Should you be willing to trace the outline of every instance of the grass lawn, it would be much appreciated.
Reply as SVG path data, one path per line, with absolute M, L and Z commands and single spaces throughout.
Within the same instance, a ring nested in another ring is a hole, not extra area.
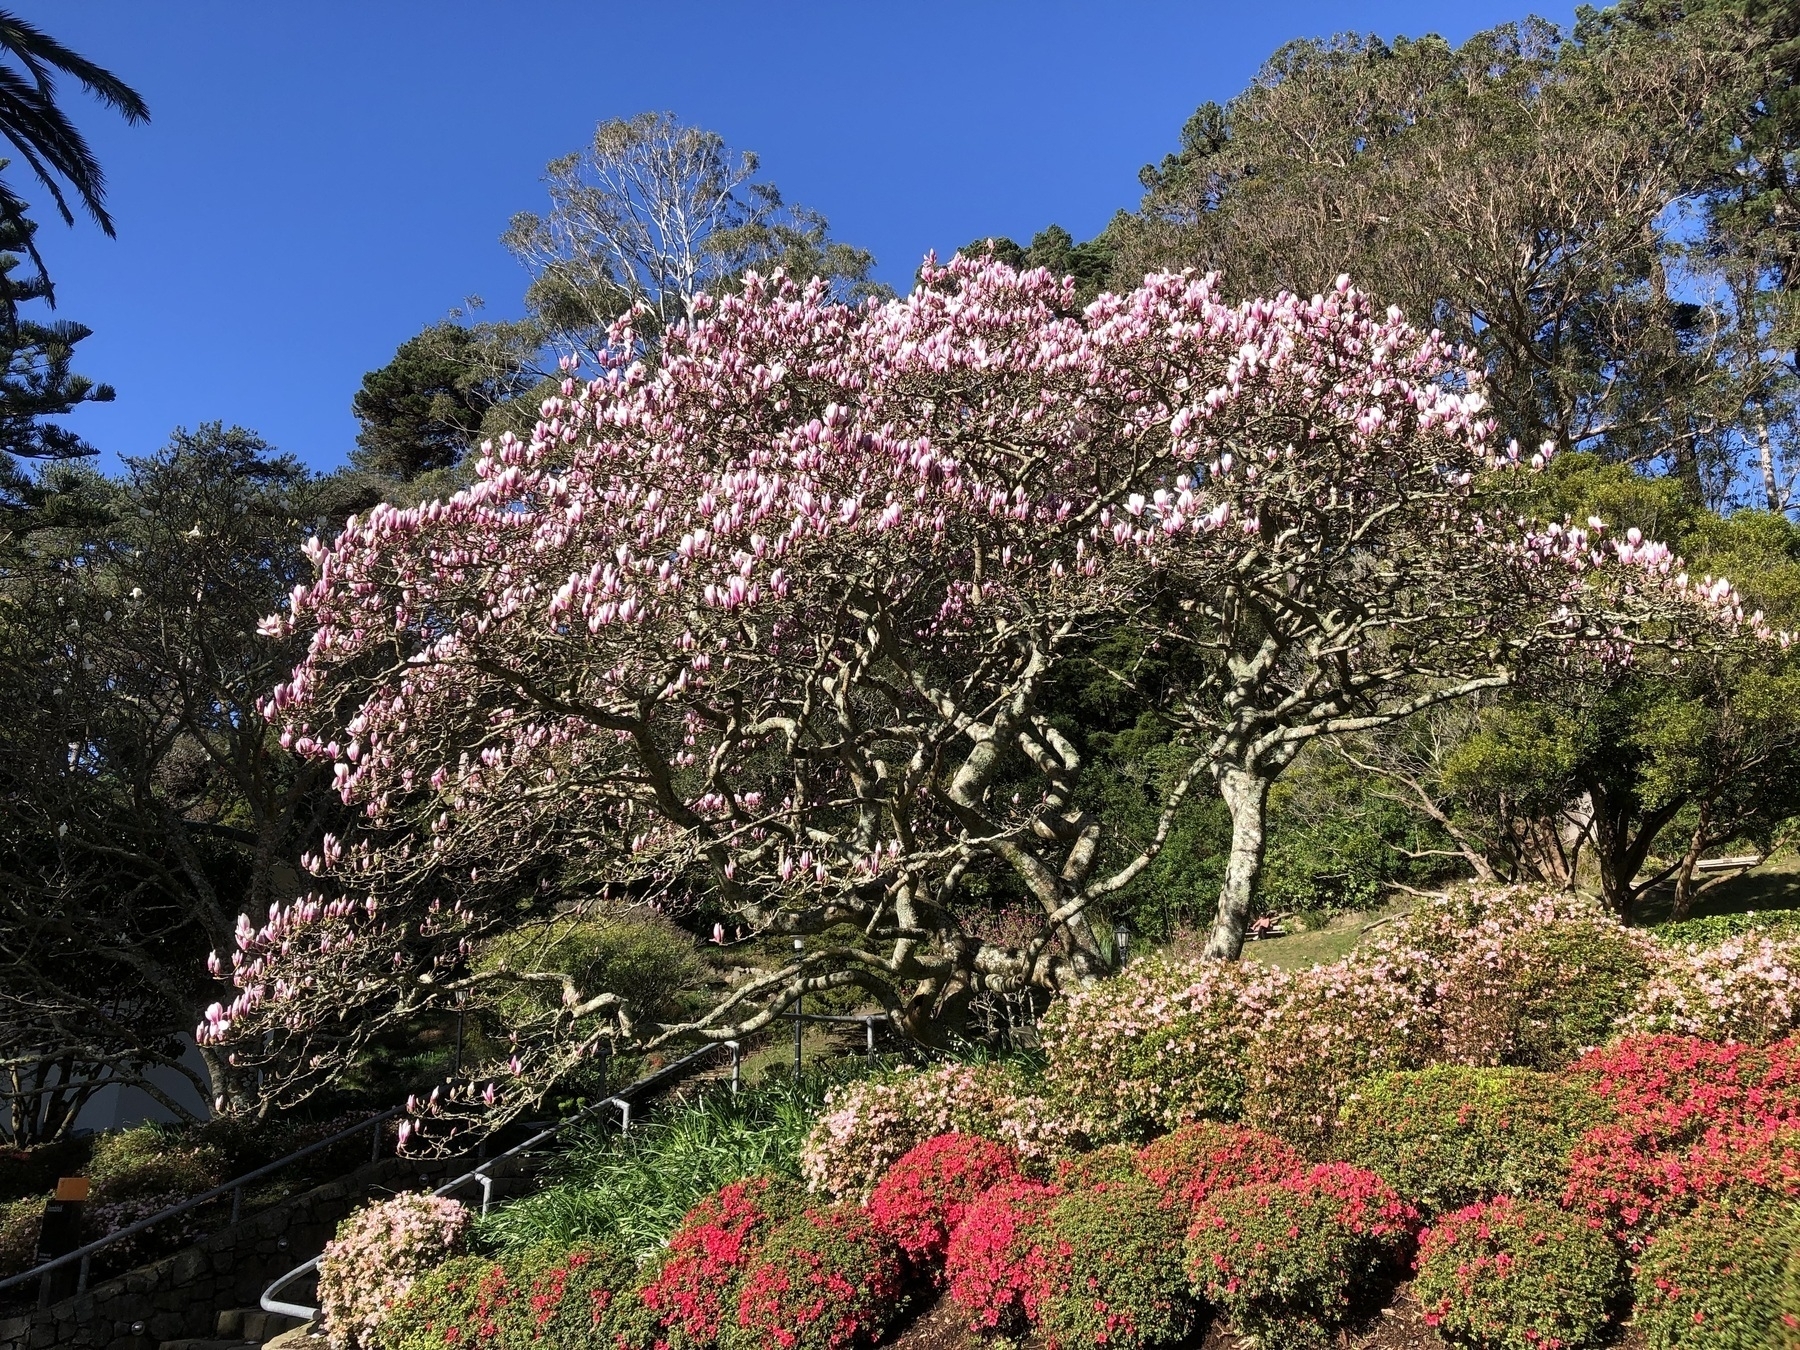
M 1693 905 L 1692 918 L 1720 915 L 1800 908 L 1800 851 L 1783 850 L 1753 869 L 1713 883 L 1700 892 Z M 1662 922 L 1668 918 L 1673 899 L 1673 885 L 1667 882 L 1649 892 L 1640 903 L 1632 922 L 1644 925 Z
M 1304 969 L 1316 964 L 1329 964 L 1348 954 L 1358 943 L 1373 924 L 1411 909 L 1411 898 L 1401 897 L 1394 906 L 1372 913 L 1352 912 L 1336 916 L 1323 928 L 1295 933 L 1282 937 L 1247 943 L 1243 950 L 1243 956 L 1285 969 Z

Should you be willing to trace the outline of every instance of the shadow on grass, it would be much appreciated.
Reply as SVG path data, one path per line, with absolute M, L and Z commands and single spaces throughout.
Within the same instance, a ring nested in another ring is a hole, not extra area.
M 1710 883 L 1696 896 L 1690 917 L 1699 918 L 1800 909 L 1800 852 L 1782 852 L 1748 871 Z M 1671 917 L 1674 889 L 1672 883 L 1664 883 L 1645 894 L 1632 918 L 1633 925 L 1646 926 L 1667 922 Z

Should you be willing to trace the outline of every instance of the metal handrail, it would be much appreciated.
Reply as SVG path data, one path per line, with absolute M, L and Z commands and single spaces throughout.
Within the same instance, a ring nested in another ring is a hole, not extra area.
M 638 1094 L 720 1048 L 728 1049 L 732 1057 L 731 1091 L 736 1096 L 741 1086 L 741 1052 L 739 1042 L 734 1040 L 709 1044 L 642 1077 L 608 1097 L 589 1104 L 511 1148 L 487 1160 L 430 1192 L 434 1196 L 443 1196 L 472 1183 L 479 1184 L 482 1191 L 481 1214 L 487 1213 L 492 1183 L 491 1168 L 551 1138 L 596 1113 L 615 1106 L 621 1113 L 621 1133 L 629 1133 L 632 1106 L 627 1094 Z M 318 1314 L 318 1307 L 281 1301 L 277 1296 L 290 1285 L 317 1269 L 321 1256 L 316 1256 L 275 1279 L 263 1292 L 259 1306 L 266 1312 L 310 1321 Z
M 233 1179 L 17 1275 L 0 1280 L 0 1291 L 20 1286 L 36 1278 L 47 1280 L 52 1272 L 74 1262 L 81 1264 L 76 1293 L 84 1292 L 93 1254 L 166 1220 L 201 1206 L 230 1193 L 233 1197 L 232 1224 L 240 1219 L 242 1188 L 297 1161 L 365 1130 L 375 1130 L 375 1136 L 371 1151 L 371 1162 L 377 1159 L 379 1152 L 381 1123 L 402 1112 L 403 1108 L 393 1107 L 241 1176 Z

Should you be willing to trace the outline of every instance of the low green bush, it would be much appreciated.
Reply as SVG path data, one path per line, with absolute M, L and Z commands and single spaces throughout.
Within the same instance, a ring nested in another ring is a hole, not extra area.
M 1507 1063 L 1544 1070 L 1560 1070 L 1586 1050 L 1604 1043 L 1650 980 L 1659 956 L 1644 935 L 1621 925 L 1608 916 L 1596 915 L 1527 927 L 1505 945 L 1505 954 L 1513 966 L 1517 1003 L 1513 1012 L 1512 1047 Z
M 1421 1236 L 1414 1287 L 1428 1323 L 1453 1345 L 1472 1350 L 1574 1350 L 1597 1343 L 1613 1324 L 1625 1287 L 1623 1260 L 1617 1247 L 1583 1218 L 1538 1201 L 1503 1196 L 1442 1217 Z
M 1137 1164 L 1137 1152 L 1129 1146 L 1121 1144 L 1109 1144 L 1090 1151 L 1067 1155 L 1056 1160 L 1053 1176 L 1057 1185 L 1066 1189 L 1076 1189 L 1132 1179 L 1140 1175 Z
M 844 1350 L 875 1345 L 905 1309 L 906 1265 L 896 1244 L 877 1228 L 859 1204 L 842 1203 L 802 1213 L 773 1232 L 744 1270 L 736 1290 L 736 1317 L 722 1320 L 718 1341 L 721 1350 Z
M 1120 1350 L 1144 1350 L 1181 1343 L 1199 1319 L 1199 1310 L 1190 1296 L 1181 1255 L 1187 1212 L 1148 1181 L 1109 1181 L 1064 1195 L 1050 1210 L 1044 1229 L 1052 1277 L 1039 1310 L 1039 1327 L 1046 1340 L 1058 1347 L 1108 1346 Z
M 1343 1104 L 1334 1146 L 1343 1158 L 1373 1169 L 1426 1214 L 1444 1213 L 1496 1195 L 1554 1199 L 1568 1178 L 1567 1154 L 1584 1132 L 1610 1116 L 1603 1102 L 1581 1084 L 1532 1070 L 1439 1066 L 1384 1074 L 1361 1081 Z
M 223 1152 L 212 1144 L 191 1142 L 180 1132 L 163 1126 L 146 1125 L 96 1138 L 87 1167 L 93 1204 L 109 1204 L 153 1195 L 184 1197 L 201 1193 L 227 1180 L 228 1164 Z
M 1749 1193 L 1708 1201 L 1657 1234 L 1647 1245 L 1636 1262 L 1634 1319 L 1652 1350 L 1768 1350 L 1780 1343 L 1781 1333 L 1795 1334 L 1781 1321 L 1783 1290 L 1797 1247 L 1796 1217 L 1791 1204 L 1775 1197 Z
M 1260 1350 L 1324 1350 L 1362 1306 L 1387 1293 L 1417 1217 L 1378 1176 L 1366 1170 L 1339 1164 L 1316 1167 L 1302 1177 L 1220 1191 L 1198 1204 L 1184 1243 L 1185 1267 L 1193 1295 L 1221 1311 L 1240 1337 L 1252 1338 Z
M 1653 931 L 1660 940 L 1673 945 L 1713 946 L 1729 938 L 1752 935 L 1789 936 L 1800 934 L 1800 908 L 1703 916 L 1656 925 Z

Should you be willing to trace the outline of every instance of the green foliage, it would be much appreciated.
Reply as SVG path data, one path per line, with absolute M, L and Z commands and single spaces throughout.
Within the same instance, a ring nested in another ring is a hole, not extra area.
M 522 371 L 490 370 L 481 338 L 465 326 L 441 321 L 402 343 L 388 364 L 365 374 L 351 405 L 360 427 L 350 462 L 360 470 L 405 481 L 455 466 L 480 441 L 484 415 L 502 399 L 522 392 L 528 380 Z
M 1567 1153 L 1584 1131 L 1607 1118 L 1605 1106 L 1580 1084 L 1524 1069 L 1438 1066 L 1384 1074 L 1360 1082 L 1343 1106 L 1334 1146 L 1342 1157 L 1372 1169 L 1428 1215 L 1454 1210 L 1498 1194 L 1554 1201 L 1567 1177 Z
M 669 921 L 654 913 L 629 911 L 599 918 L 557 916 L 514 928 L 488 945 L 475 964 L 480 972 L 510 969 L 570 974 L 579 988 L 608 990 L 626 1001 L 634 1018 L 654 1021 L 670 1012 L 678 996 L 697 982 L 705 969 L 691 937 Z M 502 1028 L 561 1007 L 561 987 L 533 983 L 507 986 L 494 1005 Z
M 1713 946 L 1730 938 L 1749 935 L 1790 936 L 1800 931 L 1800 909 L 1712 915 L 1669 922 L 1657 926 L 1654 931 L 1660 940 L 1673 945 Z
M 799 1085 L 779 1085 L 733 1099 L 717 1088 L 692 1105 L 680 1105 L 637 1125 L 625 1138 L 598 1127 L 572 1143 L 541 1190 L 493 1211 L 478 1223 L 482 1241 L 514 1254 L 545 1245 L 601 1244 L 641 1256 L 655 1250 L 697 1201 L 729 1182 L 761 1172 L 797 1176 L 799 1150 L 823 1098 L 824 1083 L 811 1079 Z
M 1198 1320 L 1182 1265 L 1182 1242 L 1187 1220 L 1186 1208 L 1170 1203 L 1158 1187 L 1134 1178 L 1085 1185 L 1060 1198 L 1049 1211 L 1044 1234 L 1058 1276 L 1039 1309 L 1039 1326 L 1046 1337 L 1057 1346 L 1158 1347 L 1180 1343 Z
M 1782 1342 L 1784 1300 L 1800 1303 L 1800 1292 L 1788 1287 L 1790 1264 L 1800 1252 L 1800 1239 L 1791 1202 L 1751 1192 L 1711 1200 L 1656 1234 L 1636 1261 L 1634 1321 L 1653 1350 L 1770 1350 Z
M 75 347 L 92 334 L 86 326 L 69 320 L 40 320 L 18 315 L 18 307 L 26 302 L 49 298 L 50 286 L 42 274 L 22 279 L 15 274 L 31 244 L 32 222 L 10 222 L 0 213 L 0 309 L 7 320 L 0 323 L 0 500 L 30 498 L 34 490 L 13 465 L 14 458 L 59 460 L 96 454 L 98 450 L 67 428 L 41 419 L 69 413 L 83 404 L 112 401 L 116 391 L 71 370 Z
M 123 1132 L 101 1135 L 95 1142 L 87 1171 L 95 1202 L 110 1203 L 147 1196 L 196 1195 L 226 1180 L 227 1164 L 224 1155 L 211 1144 L 186 1142 L 178 1132 L 150 1123 Z
M 1605 1042 L 1645 988 L 1661 961 L 1661 953 L 1641 931 L 1629 929 L 1604 913 L 1564 912 L 1547 921 L 1529 922 L 1469 947 L 1453 972 L 1444 1012 L 1448 1039 L 1464 1062 L 1499 1063 L 1543 1070 L 1561 1069 L 1585 1050 Z
M 1612 1324 L 1624 1284 L 1623 1261 L 1612 1241 L 1581 1218 L 1541 1202 L 1503 1198 L 1447 1216 L 1422 1236 L 1414 1289 L 1429 1322 L 1450 1344 L 1470 1350 L 1544 1350 L 1549 1347 L 1579 1348 L 1597 1343 Z

